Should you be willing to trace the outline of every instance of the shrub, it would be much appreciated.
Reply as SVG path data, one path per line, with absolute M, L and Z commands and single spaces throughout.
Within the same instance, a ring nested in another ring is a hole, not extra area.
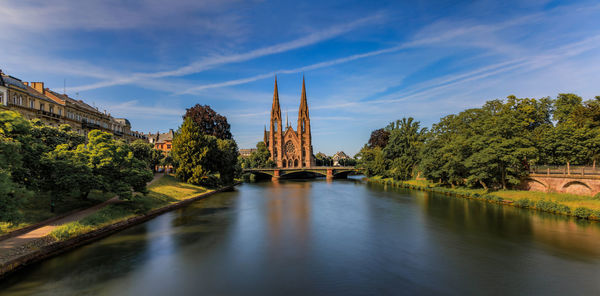
M 575 209 L 573 213 L 576 217 L 588 219 L 593 215 L 595 214 L 593 211 L 587 208 L 583 207 L 579 207 Z
M 525 198 L 517 200 L 514 204 L 516 205 L 515 206 L 523 208 L 530 208 L 533 204 L 533 203 L 530 199 L 526 198 Z

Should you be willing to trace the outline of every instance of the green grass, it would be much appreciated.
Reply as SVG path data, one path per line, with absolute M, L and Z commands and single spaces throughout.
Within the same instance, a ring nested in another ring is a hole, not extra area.
M 26 227 L 38 223 L 56 216 L 64 214 L 75 210 L 87 208 L 103 202 L 114 196 L 112 193 L 103 193 L 99 191 L 91 191 L 86 201 L 75 197 L 65 197 L 63 201 L 55 202 L 55 211 L 53 214 L 50 209 L 51 197 L 47 194 L 38 194 L 25 201 L 20 210 L 22 217 L 19 222 L 13 223 L 0 221 L 0 235 Z
M 600 198 L 561 193 L 551 193 L 531 191 L 512 190 L 489 191 L 482 189 L 474 189 L 463 187 L 450 188 L 425 180 L 394 181 L 390 178 L 373 177 L 368 179 L 371 182 L 385 184 L 397 187 L 401 187 L 422 190 L 426 190 L 449 195 L 453 195 L 483 200 L 491 202 L 508 204 L 519 207 L 560 214 L 595 220 L 600 220 Z
M 107 206 L 86 218 L 57 227 L 50 235 L 54 240 L 65 240 L 120 221 L 143 214 L 155 209 L 196 196 L 203 193 L 212 191 L 202 187 L 180 182 L 171 176 L 165 175 L 148 187 L 149 193 L 145 195 L 138 194 L 131 200 Z

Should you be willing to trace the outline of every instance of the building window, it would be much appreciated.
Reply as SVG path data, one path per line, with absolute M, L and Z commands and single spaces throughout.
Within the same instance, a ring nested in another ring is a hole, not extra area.
M 167 149 L 171 149 L 171 144 L 167 144 Z
M 17 94 L 13 95 L 13 99 L 11 103 L 16 104 L 17 102 L 17 95 L 15 95 Z
M 18 105 L 23 105 L 23 103 L 22 96 L 19 96 L 18 101 Z
M 61 116 L 62 116 L 62 109 L 59 109 L 58 111 L 58 115 Z
M 49 107 L 49 112 L 52 113 L 54 113 L 54 107 L 52 106 Z
M 35 108 L 35 102 L 32 98 L 30 101 L 30 108 L 33 109 Z
M 44 106 L 45 108 L 44 104 L 40 103 L 40 105 L 39 109 L 42 111 L 44 111 Z
M 0 104 L 4 104 L 4 98 L 2 93 L 0 93 Z

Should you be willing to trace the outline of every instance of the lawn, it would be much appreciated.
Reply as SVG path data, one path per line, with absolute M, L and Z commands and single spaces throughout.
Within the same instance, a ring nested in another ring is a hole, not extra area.
M 132 200 L 106 206 L 95 213 L 79 221 L 72 222 L 61 226 L 56 229 L 49 235 L 57 240 L 64 240 L 117 222 L 129 218 L 146 213 L 151 210 L 155 209 L 193 197 L 203 193 L 213 191 L 202 187 L 180 182 L 170 175 L 166 175 L 156 181 L 148 187 L 148 195 L 136 194 Z
M 51 199 L 49 194 L 39 194 L 32 197 L 25 201 L 20 211 L 22 216 L 21 220 L 17 223 L 12 223 L 0 221 L 0 235 L 12 231 L 29 226 L 33 224 L 38 223 L 56 216 L 71 212 L 80 209 L 84 209 L 103 202 L 114 196 L 112 193 L 103 193 L 99 191 L 91 191 L 87 200 L 71 197 L 66 197 L 61 201 L 55 202 L 56 206 L 53 214 L 50 209 Z
M 594 210 L 600 210 L 600 198 L 596 198 L 589 196 L 585 196 L 561 193 L 550 193 L 531 191 L 506 190 L 497 191 L 492 193 L 506 200 L 516 201 L 522 199 L 528 199 L 533 201 L 546 200 L 550 200 L 570 207 L 574 209 L 578 207 L 585 207 Z

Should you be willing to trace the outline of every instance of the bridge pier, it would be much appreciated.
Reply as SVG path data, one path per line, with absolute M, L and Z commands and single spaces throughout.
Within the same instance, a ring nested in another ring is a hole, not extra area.
M 278 181 L 280 177 L 280 170 L 277 170 L 277 169 L 273 171 L 273 175 L 271 179 L 273 181 Z
M 326 178 L 326 179 L 331 180 L 334 178 L 333 171 L 332 169 L 327 169 Z

